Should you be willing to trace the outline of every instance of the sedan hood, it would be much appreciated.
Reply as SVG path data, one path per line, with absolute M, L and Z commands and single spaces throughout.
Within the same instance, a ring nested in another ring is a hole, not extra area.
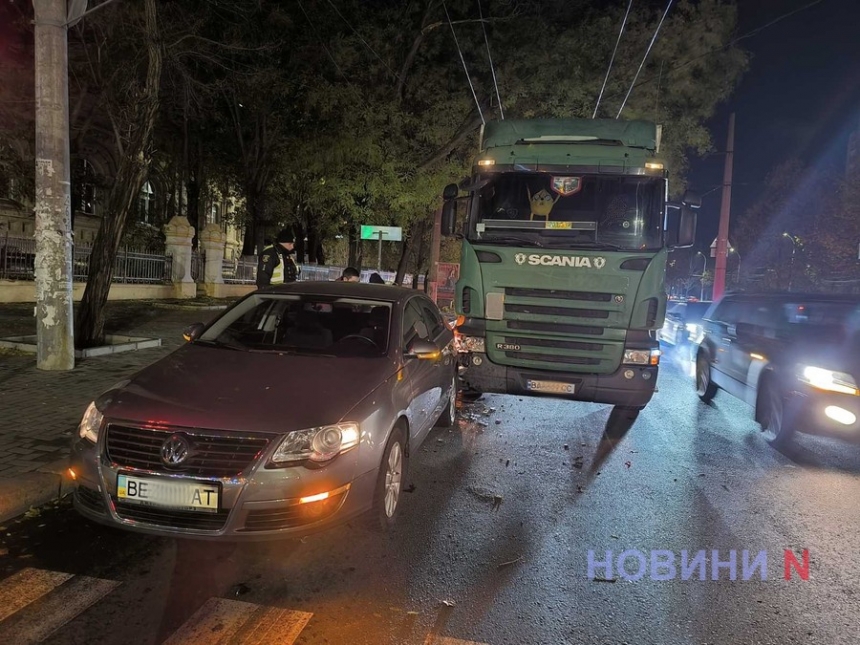
M 397 371 L 397 365 L 389 358 L 347 358 L 240 351 L 189 344 L 141 371 L 120 387 L 110 390 L 101 396 L 97 404 L 108 419 L 186 427 L 249 431 L 276 434 L 340 421 L 354 407 Z

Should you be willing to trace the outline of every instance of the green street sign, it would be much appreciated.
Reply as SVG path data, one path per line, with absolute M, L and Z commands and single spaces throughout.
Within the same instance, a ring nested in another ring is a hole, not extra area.
M 368 225 L 361 225 L 361 240 L 367 240 L 390 241 L 402 241 L 402 227 L 391 227 Z

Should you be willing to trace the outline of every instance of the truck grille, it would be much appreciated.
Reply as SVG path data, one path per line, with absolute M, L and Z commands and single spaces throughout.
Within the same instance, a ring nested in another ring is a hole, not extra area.
M 504 289 L 503 330 L 488 331 L 487 350 L 492 360 L 500 364 L 518 367 L 574 372 L 610 373 L 616 369 L 621 360 L 622 342 L 603 339 L 608 329 L 626 327 L 623 289 L 618 293 L 516 287 Z
M 241 473 L 256 461 L 269 442 L 269 438 L 249 435 L 223 434 L 208 430 L 177 428 L 156 429 L 131 427 L 109 423 L 106 436 L 107 458 L 119 466 L 139 469 L 176 472 L 190 475 L 210 477 L 230 477 Z M 167 468 L 161 459 L 161 445 L 173 434 L 181 435 L 188 443 L 190 456 L 181 466 Z

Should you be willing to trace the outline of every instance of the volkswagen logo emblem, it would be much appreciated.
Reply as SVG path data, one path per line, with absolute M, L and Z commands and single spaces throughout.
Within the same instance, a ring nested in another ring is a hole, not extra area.
M 521 265 L 525 263 L 526 259 L 526 255 L 522 253 L 519 253 L 514 256 L 514 258 L 517 264 Z
M 180 435 L 174 434 L 164 441 L 161 447 L 160 452 L 161 459 L 164 464 L 168 466 L 180 466 L 188 457 L 190 452 L 190 448 L 186 439 Z

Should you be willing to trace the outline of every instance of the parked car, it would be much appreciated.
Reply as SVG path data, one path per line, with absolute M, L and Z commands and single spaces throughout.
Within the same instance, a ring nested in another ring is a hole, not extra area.
M 693 350 L 701 340 L 702 328 L 702 318 L 713 303 L 709 301 L 696 301 L 675 303 L 669 305 L 662 329 L 658 332 L 658 337 L 661 342 L 672 346 L 684 356 L 694 357 Z
M 703 320 L 704 334 L 696 357 L 696 386 L 699 397 L 707 402 L 721 389 L 753 406 L 755 418 L 775 443 L 786 443 L 797 432 L 827 434 L 846 439 L 860 439 L 860 387 L 860 298 L 788 293 L 727 295 L 707 312 Z
M 420 292 L 400 287 L 340 282 L 303 282 L 258 290 L 240 301 L 208 325 L 197 324 L 185 331 L 188 344 L 96 398 L 85 411 L 73 444 L 71 466 L 75 476 L 74 507 L 85 516 L 102 523 L 151 534 L 235 540 L 285 537 L 316 531 L 369 511 L 383 529 L 392 525 L 400 508 L 407 465 L 434 425 L 453 425 L 456 412 L 456 376 L 452 332 L 434 303 Z

